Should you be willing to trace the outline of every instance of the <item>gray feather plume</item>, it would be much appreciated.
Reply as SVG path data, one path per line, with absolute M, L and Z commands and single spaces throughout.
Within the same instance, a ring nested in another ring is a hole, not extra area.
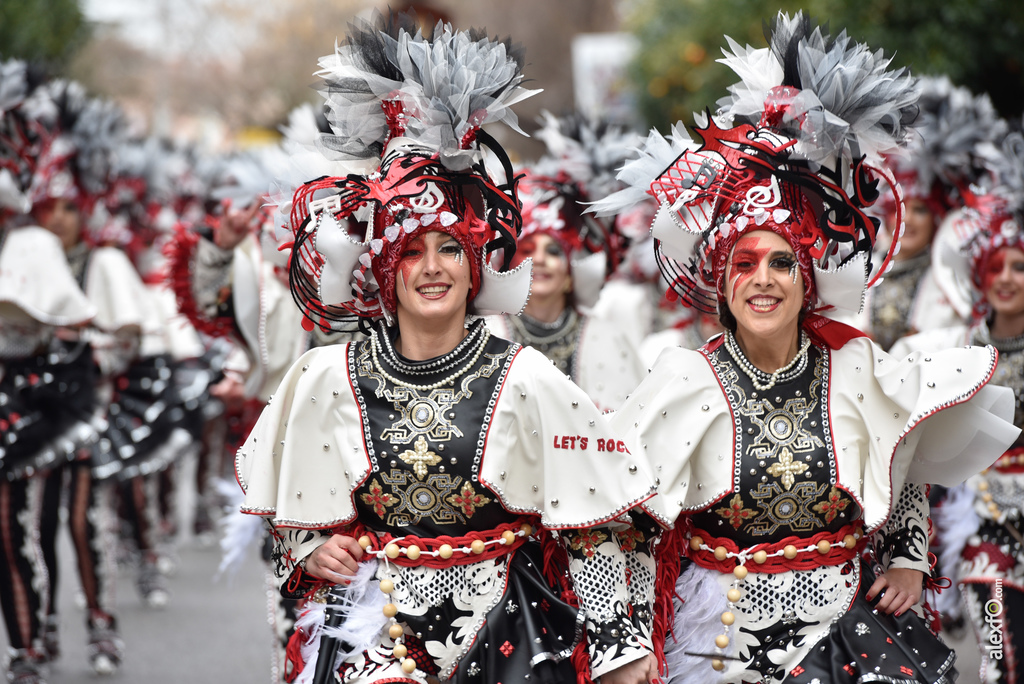
M 582 191 L 586 198 L 593 199 L 604 198 L 623 187 L 615 175 L 624 164 L 637 156 L 637 149 L 644 139 L 636 132 L 605 120 L 591 118 L 581 114 L 557 117 L 545 110 L 541 115 L 541 128 L 535 132 L 535 136 L 544 142 L 547 148 L 547 154 L 531 167 L 533 172 L 541 176 L 555 177 L 564 172 Z
M 28 93 L 28 82 L 26 76 L 26 63 L 19 60 L 8 60 L 0 64 L 0 116 L 21 104 L 24 100 Z
M 723 50 L 725 58 L 719 61 L 731 67 L 740 77 L 740 82 L 730 87 L 730 95 L 718 102 L 723 116 L 756 124 L 772 86 L 790 86 L 800 90 L 778 127 L 780 132 L 799 141 L 795 149 L 796 156 L 814 162 L 866 156 L 869 161 L 877 161 L 880 155 L 892 153 L 905 142 L 916 115 L 917 92 L 910 74 L 904 69 L 890 70 L 891 59 L 863 44 L 853 42 L 844 31 L 833 38 L 799 12 L 793 16 L 780 12 L 770 29 L 769 48 L 741 47 L 729 38 L 730 50 Z
M 916 133 L 908 144 L 907 155 L 893 160 L 897 172 L 911 172 L 916 178 L 916 187 L 907 189 L 921 196 L 929 195 L 936 180 L 947 187 L 950 192 L 978 181 L 986 169 L 985 150 L 1006 136 L 1008 127 L 995 110 L 988 95 L 974 95 L 966 88 L 954 85 L 947 76 L 927 77 L 918 78 L 920 116 L 916 123 Z
M 1006 134 L 999 145 L 999 154 L 993 157 L 991 165 L 1000 194 L 1005 197 L 1012 211 L 1016 213 L 1024 212 L 1024 131 L 1020 130 L 1015 130 Z M 1024 118 L 1019 125 L 1024 129 Z
M 477 127 L 499 120 L 522 134 L 511 106 L 537 92 L 522 88 L 522 53 L 507 40 L 490 39 L 480 31 L 455 31 L 450 24 L 438 23 L 429 37 L 404 20 L 386 23 L 378 16 L 374 24 L 363 22 L 352 25 L 347 40 L 336 47 L 335 53 L 321 59 L 319 75 L 324 79 L 323 93 L 327 101 L 328 117 L 335 135 L 321 137 L 321 147 L 334 159 L 377 159 L 389 132 L 381 101 L 398 100 L 404 108 L 406 136 L 439 150 L 441 161 L 451 169 L 467 169 L 477 153 L 462 149 L 463 138 Z

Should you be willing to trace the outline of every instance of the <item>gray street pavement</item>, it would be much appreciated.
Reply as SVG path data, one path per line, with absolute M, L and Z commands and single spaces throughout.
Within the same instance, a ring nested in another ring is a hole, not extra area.
M 134 571 L 122 570 L 119 576 L 117 602 L 121 631 L 126 645 L 126 659 L 120 672 L 105 680 L 128 684 L 212 684 L 229 683 L 264 684 L 270 682 L 271 636 L 267 621 L 263 566 L 255 557 L 230 581 L 213 579 L 221 556 L 218 548 L 202 548 L 193 540 L 185 540 L 180 550 L 180 561 L 176 574 L 167 580 L 172 597 L 166 608 L 157 610 L 144 606 L 136 590 Z M 75 568 L 67 562 L 73 557 L 66 536 L 61 546 L 64 565 L 61 570 L 62 656 L 51 668 L 48 684 L 78 684 L 103 681 L 93 675 L 86 658 L 85 614 L 74 605 L 78 582 Z

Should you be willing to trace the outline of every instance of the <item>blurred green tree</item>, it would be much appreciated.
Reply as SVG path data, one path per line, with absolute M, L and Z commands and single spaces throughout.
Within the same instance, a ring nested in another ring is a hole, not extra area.
M 802 9 L 820 22 L 828 22 L 834 34 L 844 27 L 854 39 L 884 50 L 896 66 L 908 66 L 916 74 L 943 74 L 976 93 L 987 92 L 1003 116 L 1016 119 L 1024 108 L 1024 2 L 1013 0 L 803 0 L 633 0 L 626 24 L 639 38 L 640 48 L 631 66 L 641 114 L 650 125 L 664 130 L 677 120 L 692 124 L 692 112 L 712 108 L 736 79 L 732 71 L 718 62 L 727 34 L 740 43 L 764 48 L 763 20 L 772 18 L 780 10 L 792 13 Z
M 0 0 L 0 57 L 15 58 L 38 62 L 58 71 L 67 65 L 76 52 L 89 39 L 90 29 L 77 0 Z

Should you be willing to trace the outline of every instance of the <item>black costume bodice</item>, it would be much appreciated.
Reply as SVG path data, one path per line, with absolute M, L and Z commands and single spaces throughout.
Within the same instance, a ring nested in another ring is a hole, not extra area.
M 706 353 L 729 401 L 734 425 L 733 492 L 692 517 L 694 525 L 713 534 L 731 538 L 742 548 L 764 543 L 774 543 L 790 536 L 808 537 L 822 531 L 835 531 L 859 517 L 858 506 L 847 492 L 838 485 L 828 406 L 829 354 L 815 346 L 809 346 L 807 362 L 782 375 L 777 383 L 767 391 L 759 391 L 723 345 Z
M 999 354 L 997 365 L 991 382 L 997 385 L 1007 387 L 1013 390 L 1015 403 L 1014 420 L 1014 425 L 1018 427 L 1024 427 L 1024 336 L 1008 339 L 998 339 L 991 336 L 987 325 L 981 325 L 973 331 L 971 338 L 971 345 L 992 345 L 998 350 Z M 1024 447 L 1024 433 L 1009 447 L 1012 449 Z
M 914 303 L 921 281 L 931 264 L 930 252 L 926 250 L 922 255 L 903 261 L 893 261 L 891 269 L 875 289 L 871 301 L 871 327 L 874 339 L 887 352 L 896 341 L 912 332 L 910 318 Z
M 423 362 L 408 361 L 393 351 L 386 329 L 378 330 L 376 337 L 350 346 L 349 365 L 367 436 L 372 472 L 355 494 L 359 520 L 373 529 L 399 535 L 431 537 L 442 535 L 462 535 L 471 530 L 486 530 L 515 519 L 478 480 L 479 468 L 492 411 L 517 345 L 487 335 L 482 320 L 474 324 L 465 340 L 448 355 Z
M 515 341 L 523 345 L 535 348 L 551 361 L 553 365 L 570 378 L 577 380 L 579 374 L 576 366 L 578 355 L 579 341 L 583 326 L 584 320 L 573 308 L 567 308 L 553 324 L 546 324 L 523 315 L 517 316 L 507 316 L 509 329 Z

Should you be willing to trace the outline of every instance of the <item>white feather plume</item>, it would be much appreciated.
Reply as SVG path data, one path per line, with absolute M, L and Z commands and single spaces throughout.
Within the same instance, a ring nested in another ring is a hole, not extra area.
M 232 578 L 247 561 L 253 551 L 262 543 L 266 530 L 263 517 L 242 513 L 240 508 L 244 500 L 244 494 L 235 482 L 220 478 L 215 484 L 218 493 L 227 502 L 224 507 L 225 515 L 220 519 L 221 532 L 220 545 L 222 556 L 215 579 L 225 575 Z
M 941 549 L 939 557 L 938 570 L 941 575 L 952 579 L 953 585 L 940 593 L 936 602 L 936 607 L 941 614 L 956 618 L 962 613 L 960 592 L 957 585 L 961 555 L 968 539 L 977 532 L 980 526 L 980 519 L 974 509 L 975 491 L 964 483 L 948 490 L 945 502 L 939 507 L 933 510 L 932 515 L 937 527 Z
M 721 615 L 727 608 L 727 601 L 718 580 L 719 573 L 694 564 L 681 574 L 675 586 L 675 593 L 685 601 L 682 605 L 675 598 L 676 609 L 673 630 L 666 638 L 665 654 L 668 671 L 668 684 L 704 684 L 714 679 L 710 659 L 686 655 L 687 651 L 695 653 L 710 654 L 715 652 L 714 637 L 721 632 Z
M 340 639 L 344 645 L 338 650 L 335 665 L 335 669 L 351 655 L 365 651 L 377 645 L 381 632 L 389 620 L 382 614 L 387 597 L 380 591 L 375 582 L 377 562 L 363 562 L 349 585 L 337 585 L 331 590 L 342 600 L 334 606 L 309 601 L 296 619 L 295 628 L 307 636 L 300 649 L 304 665 L 303 669 L 296 679 L 294 684 L 311 684 L 319 655 L 321 639 L 324 635 Z M 325 627 L 327 610 L 341 610 L 347 614 L 342 626 L 331 628 Z
M 696 150 L 698 146 L 690 137 L 682 123 L 677 123 L 672 128 L 670 134 L 667 138 L 653 128 L 639 150 L 636 158 L 626 163 L 618 173 L 617 179 L 627 187 L 592 204 L 588 210 L 602 216 L 617 214 L 652 200 L 648 192 L 652 184 L 677 158 L 688 150 Z

